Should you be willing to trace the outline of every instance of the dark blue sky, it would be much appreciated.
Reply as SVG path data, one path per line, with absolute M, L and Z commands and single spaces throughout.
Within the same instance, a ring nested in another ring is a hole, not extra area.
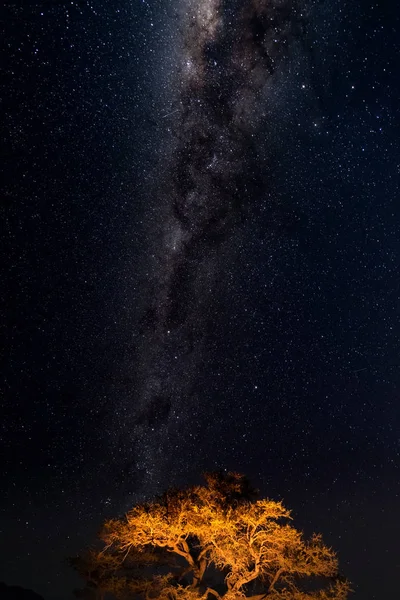
M 1 502 L 1 580 L 34 589 L 48 600 L 68 600 L 76 583 L 63 558 L 91 542 L 103 518 L 125 511 L 139 494 L 160 492 L 163 485 L 193 483 L 203 469 L 228 468 L 247 473 L 266 496 L 281 499 L 294 511 L 295 525 L 319 532 L 337 550 L 344 574 L 352 580 L 357 600 L 391 599 L 397 594 L 400 480 L 399 345 L 399 245 L 400 223 L 398 195 L 400 157 L 398 8 L 393 4 L 335 1 L 308 4 L 287 54 L 270 78 L 256 132 L 251 167 L 259 173 L 227 252 L 216 245 L 219 274 L 202 322 L 208 333 L 193 377 L 190 401 L 157 463 L 146 468 L 164 470 L 164 480 L 152 477 L 149 490 L 142 489 L 146 476 L 130 444 L 130 417 L 138 392 L 135 359 L 141 310 L 148 300 L 146 269 L 152 254 L 162 250 L 156 233 L 164 224 L 156 193 L 179 122 L 173 112 L 177 104 L 176 74 L 181 32 L 177 6 L 166 2 L 87 2 L 6 2 L 0 10 L 6 58 L 1 91 L 3 237 L 5 262 L 1 318 L 5 343 L 2 389 L 4 408 L 0 433 L 3 492 Z

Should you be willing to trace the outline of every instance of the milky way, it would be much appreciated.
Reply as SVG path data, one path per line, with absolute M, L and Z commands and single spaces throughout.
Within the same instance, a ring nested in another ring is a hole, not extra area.
M 249 207 L 255 202 L 264 184 L 263 177 L 258 174 L 256 134 L 265 116 L 265 99 L 268 87 L 274 85 L 274 73 L 290 53 L 290 42 L 298 36 L 301 23 L 300 9 L 291 2 L 272 1 L 223 2 L 219 0 L 203 0 L 185 6 L 182 26 L 183 36 L 178 82 L 178 106 L 173 119 L 175 145 L 159 182 L 158 199 L 162 216 L 152 251 L 153 260 L 137 345 L 136 382 L 128 417 L 124 422 L 124 445 L 132 452 L 136 472 L 142 472 L 147 479 L 159 479 L 159 470 L 167 461 L 169 439 L 180 432 L 189 415 L 195 414 L 197 403 L 197 374 L 203 361 L 208 329 L 213 318 L 213 297 L 223 276 L 223 265 L 229 258 L 233 240 L 238 238 Z

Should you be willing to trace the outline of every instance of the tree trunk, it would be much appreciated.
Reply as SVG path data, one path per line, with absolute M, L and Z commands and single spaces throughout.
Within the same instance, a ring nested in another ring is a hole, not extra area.
M 198 588 L 200 585 L 202 576 L 200 570 L 201 569 L 193 569 L 193 581 L 191 587 L 194 589 Z
M 195 563 L 197 564 L 191 568 L 193 568 L 193 582 L 191 587 L 195 588 L 194 589 L 199 587 L 201 583 L 207 566 L 207 562 L 205 559 L 201 559 L 199 563 Z

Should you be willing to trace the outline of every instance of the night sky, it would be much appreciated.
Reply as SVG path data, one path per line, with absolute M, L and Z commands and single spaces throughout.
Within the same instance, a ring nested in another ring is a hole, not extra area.
M 294 524 L 307 532 L 318 531 L 338 552 L 342 573 L 353 582 L 354 600 L 398 599 L 400 564 L 399 258 L 400 254 L 400 72 L 399 9 L 393 0 L 369 2 L 362 0 L 143 0 L 5 1 L 0 9 L 3 64 L 0 83 L 1 117 L 2 324 L 1 515 L 0 581 L 33 589 L 47 600 L 71 600 L 79 581 L 64 560 L 92 542 L 103 519 L 121 514 L 138 501 L 162 492 L 167 486 L 197 483 L 203 470 L 226 469 L 246 473 L 263 494 L 293 509 Z

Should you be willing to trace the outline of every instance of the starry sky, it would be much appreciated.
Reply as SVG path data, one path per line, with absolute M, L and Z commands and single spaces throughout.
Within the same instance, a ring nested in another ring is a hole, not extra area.
M 3 255 L 1 317 L 3 339 L 1 393 L 3 406 L 0 439 L 2 493 L 0 505 L 0 580 L 36 590 L 47 600 L 68 600 L 79 583 L 64 560 L 92 541 L 101 522 L 170 486 L 197 483 L 203 470 L 228 469 L 246 473 L 262 493 L 292 508 L 296 525 L 308 532 L 317 531 L 338 551 L 342 571 L 353 583 L 355 600 L 398 598 L 400 469 L 399 352 L 400 154 L 399 11 L 394 2 L 261 0 L 134 0 L 6 1 L 0 9 L 0 23 L 4 57 L 1 81 L 1 203 Z

